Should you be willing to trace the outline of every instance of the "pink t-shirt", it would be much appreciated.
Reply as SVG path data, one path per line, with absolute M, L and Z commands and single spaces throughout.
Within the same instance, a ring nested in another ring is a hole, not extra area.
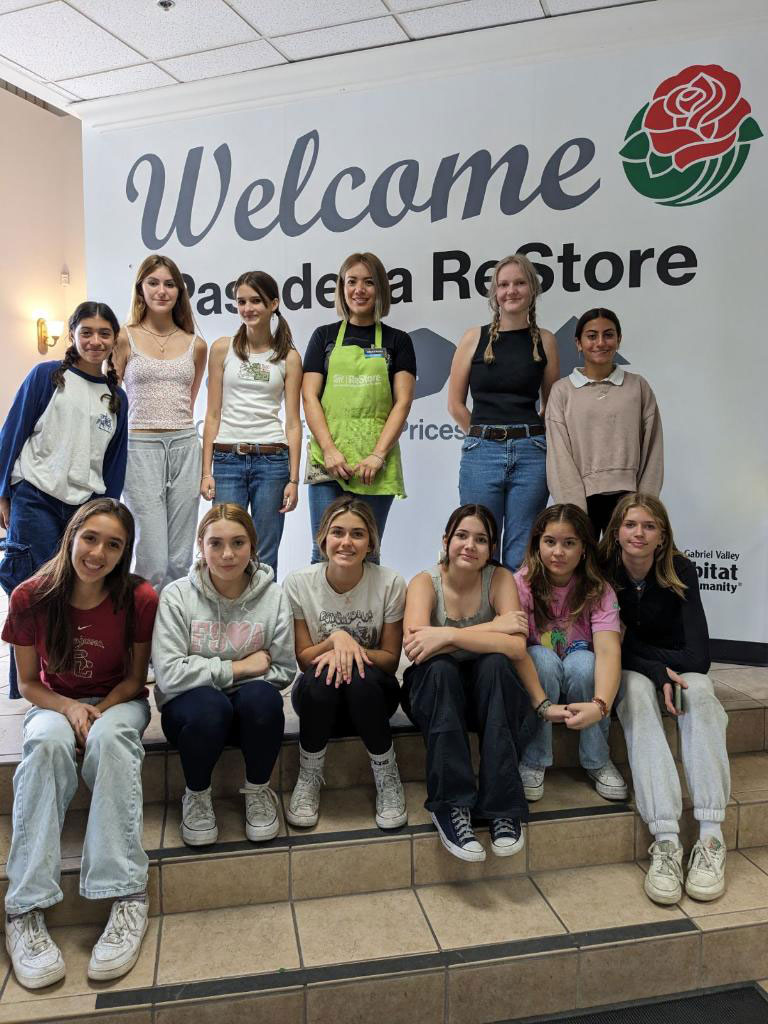
M 600 600 L 585 610 L 575 619 L 569 618 L 567 605 L 570 594 L 576 584 L 574 578 L 564 587 L 554 588 L 550 620 L 545 631 L 540 632 L 535 624 L 532 593 L 526 579 L 526 570 L 522 569 L 514 574 L 522 610 L 527 613 L 529 629 L 528 646 L 540 645 L 551 649 L 562 658 L 576 645 L 593 650 L 592 638 L 594 633 L 602 631 L 620 632 L 619 604 L 614 590 L 606 583 Z

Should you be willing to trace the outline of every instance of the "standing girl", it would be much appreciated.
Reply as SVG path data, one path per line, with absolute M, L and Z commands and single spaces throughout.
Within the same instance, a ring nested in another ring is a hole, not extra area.
M 0 583 L 7 594 L 55 554 L 66 526 L 76 509 L 97 494 L 119 498 L 123 488 L 127 449 L 127 398 L 119 387 L 112 356 L 120 325 L 111 309 L 101 302 L 81 302 L 68 321 L 70 344 L 61 361 L 50 361 L 37 365 L 26 377 L 15 398 L 0 435 L 0 522 L 7 530 L 4 559 L 0 565 Z M 15 662 L 10 658 L 10 696 L 18 697 Z M 106 362 L 107 374 L 103 375 L 102 364 Z
M 284 727 L 283 701 L 279 691 L 293 680 L 296 668 L 290 607 L 269 566 L 258 561 L 257 540 L 251 518 L 240 505 L 225 502 L 210 509 L 200 522 L 197 536 L 200 558 L 188 576 L 167 586 L 161 596 L 151 654 L 156 676 L 155 696 L 166 738 L 179 751 L 187 787 L 182 802 L 181 835 L 187 845 L 213 844 L 219 836 L 211 797 L 211 775 L 227 743 L 239 745 L 245 761 L 245 833 L 252 842 L 272 839 L 279 830 L 277 799 L 268 783 L 281 746 Z
M 335 295 L 336 310 L 343 320 L 315 329 L 304 356 L 304 381 L 302 391 L 306 421 L 312 435 L 307 471 L 312 535 L 316 538 L 326 507 L 346 491 L 355 493 L 371 507 L 381 540 L 393 498 L 405 496 L 399 445 L 399 437 L 411 407 L 416 376 L 416 360 L 410 336 L 381 322 L 390 311 L 390 284 L 382 262 L 373 253 L 355 253 L 346 258 L 340 268 Z M 321 554 L 315 541 L 311 561 L 320 562 Z
M 571 716 L 566 725 L 580 730 L 579 759 L 602 797 L 612 800 L 627 800 L 626 782 L 610 760 L 608 739 L 611 709 L 619 685 L 621 670 L 620 625 L 617 597 L 600 573 L 595 542 L 585 512 L 572 504 L 547 507 L 536 519 L 528 546 L 524 565 L 515 575 L 521 605 L 528 618 L 528 650 L 542 686 L 550 699 L 558 702 L 562 693 Z M 527 800 L 535 801 L 543 797 L 545 769 L 552 764 L 552 725 L 532 717 L 520 768 Z
M 65 976 L 63 956 L 46 929 L 43 911 L 62 900 L 60 835 L 65 815 L 77 787 L 77 753 L 82 753 L 82 777 L 92 792 L 81 862 L 80 895 L 89 900 L 114 899 L 108 923 L 93 950 L 87 976 L 99 982 L 123 976 L 136 963 L 147 924 L 147 857 L 142 847 L 143 809 L 141 770 L 144 754 L 141 738 L 150 718 L 145 683 L 157 598 L 152 586 L 129 573 L 135 529 L 128 509 L 113 499 L 100 498 L 75 510 L 55 557 L 13 592 L 2 637 L 14 645 L 22 696 L 33 705 L 24 718 L 22 759 L 14 775 L 13 834 L 7 869 L 5 941 L 18 983 L 32 990 L 49 985 Z
M 727 717 L 706 674 L 710 665 L 708 632 L 695 566 L 676 548 L 666 508 L 655 496 L 635 492 L 624 496 L 616 505 L 599 550 L 605 567 L 614 580 L 625 630 L 622 648 L 623 675 L 617 710 L 625 734 L 637 808 L 654 839 L 649 851 L 651 861 L 644 885 L 647 895 L 657 903 L 673 904 L 682 897 L 683 849 L 679 839 L 679 819 L 683 810 L 679 777 L 662 726 L 659 699 L 679 726 L 681 758 L 700 834 L 688 858 L 685 892 L 692 898 L 709 902 L 724 893 L 726 849 L 721 828 L 730 794 L 730 775 L 726 744 Z
M 521 821 L 529 815 L 518 767 L 519 729 L 529 702 L 546 721 L 563 721 L 571 716 L 565 708 L 552 704 L 540 684 L 525 645 L 526 618 L 521 613 L 513 573 L 489 561 L 497 541 L 496 523 L 487 508 L 469 503 L 453 511 L 443 534 L 443 555 L 438 565 L 414 577 L 408 588 L 405 616 L 405 651 L 412 664 L 405 672 L 403 706 L 412 721 L 422 730 L 427 748 L 427 807 L 446 850 L 465 861 L 484 861 L 486 852 L 472 830 L 472 815 L 489 819 L 492 851 L 498 856 L 510 856 L 524 847 Z M 468 731 L 477 731 L 480 742 L 479 784 L 474 777 Z
M 322 772 L 329 738 L 333 735 L 359 735 L 367 748 L 376 785 L 376 823 L 382 829 L 399 827 L 407 822 L 405 799 L 396 762 L 389 720 L 399 704 L 399 687 L 395 674 L 400 658 L 406 586 L 401 575 L 365 559 L 378 553 L 378 528 L 368 504 L 355 495 L 344 495 L 326 508 L 316 537 L 324 562 L 289 574 L 284 586 L 293 608 L 297 660 L 302 673 L 292 691 L 293 705 L 300 718 L 300 772 L 286 816 L 296 826 L 314 826 L 318 818 Z
M 658 496 L 663 480 L 663 442 L 661 421 L 653 392 L 644 377 L 627 371 L 613 362 L 621 341 L 621 327 L 617 316 L 610 309 L 594 308 L 583 314 L 576 326 L 576 344 L 584 359 L 584 367 L 576 369 L 553 386 L 546 412 L 548 442 L 547 473 L 549 488 L 555 501 L 576 504 L 590 516 L 596 540 L 605 528 L 618 501 L 626 491 L 642 490 Z
M 261 560 L 277 575 L 278 553 L 286 514 L 297 506 L 301 440 L 299 401 L 302 375 L 300 358 L 293 345 L 290 329 L 279 308 L 279 291 L 275 279 L 260 270 L 242 274 L 235 284 L 235 296 L 242 323 L 233 338 L 221 337 L 213 344 L 209 358 L 208 399 L 203 442 L 203 473 L 200 492 L 204 498 L 218 503 L 235 502 L 250 512 L 259 542 Z M 279 418 L 281 403 L 285 410 L 285 427 Z M 271 325 L 274 316 L 277 324 L 273 335 Z
M 129 318 L 118 339 L 115 363 L 129 399 L 128 427 L 129 435 L 124 500 L 133 513 L 137 527 L 136 571 L 149 580 L 158 591 L 167 583 L 187 573 L 191 564 L 196 524 L 200 468 L 200 445 L 194 423 L 194 406 L 205 366 L 206 344 L 196 333 L 188 294 L 177 265 L 165 255 L 149 255 L 139 266 L 134 284 Z
M 532 263 L 520 253 L 501 260 L 494 269 L 489 289 L 489 303 L 494 317 L 489 325 L 469 329 L 460 341 L 453 359 L 449 384 L 448 410 L 466 436 L 463 442 L 459 478 L 460 503 L 482 503 L 491 511 L 502 535 L 501 556 L 503 565 L 514 571 L 521 563 L 532 522 L 547 501 L 545 428 L 542 419 L 550 389 L 559 376 L 559 358 L 554 334 L 537 326 L 536 301 L 541 286 Z M 466 405 L 468 391 L 472 396 L 472 413 Z

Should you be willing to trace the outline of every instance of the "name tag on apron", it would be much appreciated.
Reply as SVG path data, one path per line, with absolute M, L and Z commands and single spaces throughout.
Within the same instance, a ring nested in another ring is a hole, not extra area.
M 371 348 L 363 349 L 363 354 L 366 359 L 374 359 L 372 358 L 384 359 L 387 365 L 389 365 L 390 357 L 389 351 L 381 347 L 379 348 Z

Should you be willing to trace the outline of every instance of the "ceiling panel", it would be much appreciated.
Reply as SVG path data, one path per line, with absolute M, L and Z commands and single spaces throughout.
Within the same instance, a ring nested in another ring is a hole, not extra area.
M 160 62 L 161 66 L 181 81 L 192 81 L 217 77 L 270 66 L 286 62 L 285 58 L 266 41 L 257 41 L 172 59 Z
M 632 3 L 643 2 L 643 0 L 546 0 L 546 4 L 551 15 L 560 15 L 589 10 L 605 8 L 615 6 L 621 6 Z
M 298 60 L 330 54 L 340 53 L 406 41 L 408 37 L 392 16 L 341 26 L 279 37 L 274 40 L 275 44 L 289 60 Z
M 174 78 L 151 63 L 83 77 L 62 80 L 59 84 L 83 100 L 141 91 L 175 83 Z
M 254 40 L 257 34 L 235 11 L 221 0 L 176 0 L 175 4 L 168 12 L 159 7 L 156 0 L 69 0 L 70 4 L 150 59 L 167 58 Z
M 539 0 L 464 0 L 464 2 L 453 3 L 420 11 L 400 14 L 399 19 L 409 35 L 416 39 L 482 28 L 544 17 Z
M 382 0 L 283 0 L 279 3 L 274 0 L 230 0 L 231 6 L 262 34 L 272 36 L 323 28 L 344 23 L 351 23 L 389 14 Z
M 0 0 L 0 15 L 28 7 L 36 6 L 49 2 L 49 0 Z

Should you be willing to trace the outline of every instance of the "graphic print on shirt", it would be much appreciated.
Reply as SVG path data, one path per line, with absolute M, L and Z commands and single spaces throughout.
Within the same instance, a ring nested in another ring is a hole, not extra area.
M 105 412 L 100 414 L 96 421 L 96 424 L 99 429 L 108 433 L 112 433 L 113 426 L 112 417 L 107 413 Z
M 192 653 L 224 654 L 230 651 L 235 651 L 243 655 L 251 654 L 264 648 L 264 629 L 262 624 L 245 621 L 222 622 L 210 620 L 199 620 L 193 619 L 190 628 L 190 649 Z
M 258 362 L 249 362 L 247 363 L 240 361 L 237 375 L 239 379 L 268 383 L 270 380 L 270 367 Z
M 74 664 L 73 673 L 77 678 L 90 679 L 93 677 L 94 662 L 89 657 L 88 647 L 97 647 L 103 650 L 105 645 L 100 640 L 83 636 L 76 636 L 73 641 L 73 648 Z M 77 627 L 79 629 L 89 627 Z
M 318 644 L 326 639 L 336 630 L 344 630 L 364 648 L 376 648 L 378 640 L 378 630 L 376 626 L 371 624 L 375 617 L 371 610 L 356 609 L 347 611 L 329 610 L 324 610 L 320 612 L 318 623 Z

